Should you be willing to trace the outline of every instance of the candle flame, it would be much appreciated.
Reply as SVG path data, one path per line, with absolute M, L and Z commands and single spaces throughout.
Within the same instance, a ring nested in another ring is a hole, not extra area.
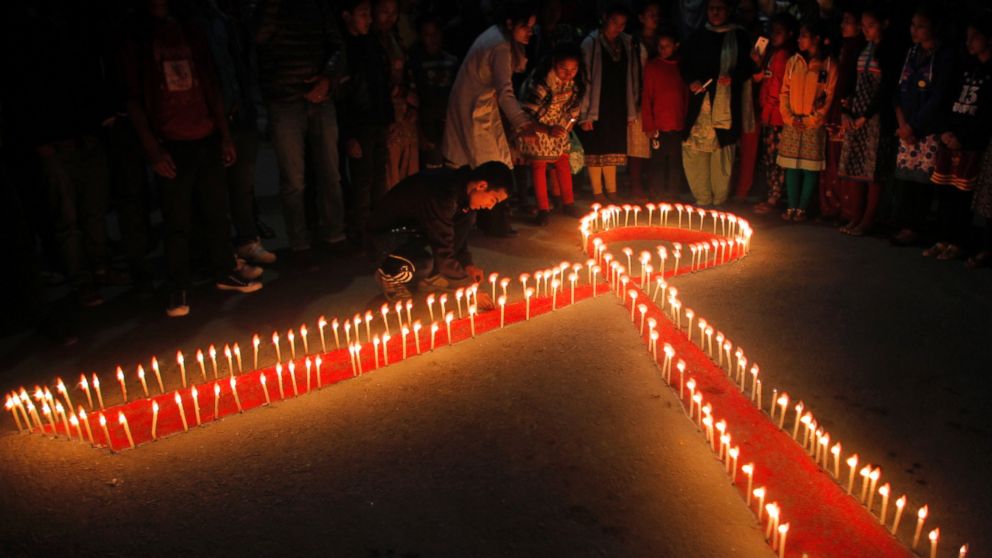
M 936 529 L 931 530 L 928 536 L 931 543 L 936 543 L 938 539 L 940 534 L 940 529 L 938 528 L 934 528 Z
M 928 514 L 928 505 L 925 505 L 920 508 L 919 509 L 917 514 L 919 519 L 921 519 L 921 520 L 926 518 Z
M 119 412 L 118 417 L 118 422 L 123 425 L 127 423 L 127 420 L 123 412 Z
M 742 466 L 741 469 L 745 474 L 750 475 L 753 473 L 754 467 L 753 463 L 749 463 Z
M 99 418 L 99 422 L 101 426 L 106 426 L 106 419 L 104 415 L 100 413 Z

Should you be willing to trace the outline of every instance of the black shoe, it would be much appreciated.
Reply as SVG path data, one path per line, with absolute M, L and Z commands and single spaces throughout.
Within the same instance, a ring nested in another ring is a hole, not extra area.
M 182 289 L 174 291 L 170 294 L 168 308 L 167 306 L 166 313 L 168 317 L 180 317 L 188 315 L 190 309 L 188 304 L 187 291 Z
M 256 227 L 258 231 L 260 237 L 264 239 L 272 239 L 276 237 L 276 233 L 274 229 L 261 220 L 256 220 Z
M 538 210 L 535 220 L 535 225 L 542 227 L 547 226 L 549 223 L 550 211 L 546 210 Z
M 262 283 L 255 281 L 249 281 L 242 278 L 234 272 L 217 280 L 215 284 L 217 289 L 227 291 L 236 291 L 244 293 L 249 293 L 254 292 L 262 288 Z

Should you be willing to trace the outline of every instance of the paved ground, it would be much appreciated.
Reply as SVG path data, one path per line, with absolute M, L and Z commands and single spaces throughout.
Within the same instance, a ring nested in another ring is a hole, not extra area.
M 923 260 L 916 250 L 891 248 L 879 239 L 851 239 L 819 225 L 791 226 L 770 218 L 756 219 L 753 255 L 740 263 L 675 280 L 688 307 L 718 324 L 757 361 L 767 380 L 804 399 L 844 446 L 879 464 L 896 490 L 907 492 L 912 506 L 929 502 L 933 525 L 940 525 L 946 550 L 968 540 L 979 557 L 992 545 L 992 534 L 985 528 L 992 511 L 992 487 L 985 475 L 992 467 L 992 386 L 988 379 L 992 317 L 992 271 L 969 272 L 959 264 Z M 266 334 L 315 320 L 318 315 L 346 315 L 378 305 L 368 263 L 317 255 L 314 269 L 302 270 L 283 264 L 266 273 L 266 289 L 252 296 L 220 296 L 205 289 L 195 292 L 192 316 L 173 322 L 163 317 L 161 305 L 135 295 L 124 296 L 84 315 L 81 343 L 69 348 L 57 347 L 41 336 L 20 336 L 0 341 L 6 369 L 0 383 L 6 388 L 97 370 L 109 384 L 114 367 L 172 354 L 180 347 L 188 352 L 211 343 L 239 340 L 243 348 L 254 331 Z M 225 463 L 220 454 L 230 450 L 229 463 L 252 464 L 261 446 L 278 448 L 290 438 L 267 417 L 292 412 L 288 404 L 282 410 L 256 413 L 267 418 L 243 417 L 189 436 L 190 442 L 175 440 L 107 462 L 80 448 L 48 454 L 49 440 L 3 438 L 3 480 L 25 453 L 51 460 L 34 477 L 61 484 L 73 464 L 88 463 L 85 478 L 104 502 L 133 502 L 101 484 L 120 469 L 128 487 L 155 481 L 151 464 L 168 458 L 177 462 L 170 475 L 193 474 L 200 466 L 178 446 L 209 444 L 208 430 L 232 429 L 254 444 L 254 449 L 213 449 L 209 463 Z M 579 256 L 575 221 L 558 218 L 545 230 L 522 225 L 523 236 L 510 242 L 473 237 L 478 261 L 487 268 L 515 274 Z M 352 471 L 368 468 L 388 472 L 395 460 L 386 440 L 358 446 Z M 399 529 L 370 552 L 440 552 L 430 537 L 406 538 L 413 530 Z M 359 425 L 387 421 L 419 440 L 422 456 L 433 443 L 408 424 L 420 424 L 416 415 L 399 414 L 413 422 L 402 422 L 386 412 L 345 423 L 357 435 Z M 328 510 L 267 494 L 263 502 L 299 516 Z M 240 489 L 209 481 L 210 509 L 223 518 L 222 502 Z M 324 459 L 317 443 L 293 454 L 298 460 L 337 466 L 343 464 Z M 521 534 L 521 548 L 550 554 L 574 552 L 566 546 L 538 547 L 530 534 Z M 533 457 L 565 464 L 571 454 L 545 446 Z M 504 413 L 490 400 L 486 410 L 456 428 L 470 429 L 488 415 Z M 628 548 L 604 535 L 593 541 L 611 555 Z M 79 503 L 55 493 L 45 504 L 59 509 Z M 549 347 L 561 342 L 565 328 L 549 328 L 546 341 Z M 297 416 L 313 421 L 320 408 L 302 404 Z M 405 407 L 397 401 L 365 400 L 396 412 Z M 517 438 L 526 424 L 508 422 L 507 439 Z M 155 515 L 139 532 L 149 536 L 163 516 Z M 147 486 L 138 495 L 153 504 L 160 498 Z M 45 518 L 45 509 L 20 509 L 29 518 Z M 474 531 L 439 531 L 448 541 Z M 324 410 L 343 404 L 345 395 L 320 395 L 334 400 Z M 546 391 L 542 406 L 554 401 L 560 387 Z M 516 397 L 536 397 L 524 381 Z M 720 505 L 719 512 L 730 517 L 743 509 Z M 502 360 L 501 341 L 487 341 Z M 68 514 L 59 528 L 71 528 L 75 516 Z M 668 542 L 653 539 L 645 548 L 658 549 Z M 400 487 L 403 479 L 390 477 L 385 486 Z M 513 502 L 515 513 L 528 513 L 520 500 Z M 445 404 L 467 405 L 449 393 Z M 289 526 L 300 538 L 314 531 Z M 577 433 L 563 428 L 560 435 L 576 440 Z M 526 494 L 536 486 L 525 483 L 516 487 Z M 470 504 L 482 507 L 493 500 L 473 499 Z M 492 375 L 517 369 L 496 367 Z M 358 529 L 362 521 L 355 519 L 348 529 Z M 630 417 L 642 417 L 634 404 Z M 512 344 L 532 341 L 527 334 Z M 570 501 L 565 490 L 558 504 Z M 487 547 L 494 554 L 513 552 Z M 423 493 L 400 492 L 419 499 Z M 269 475 L 280 469 L 261 467 Z M 331 415 L 328 424 L 343 424 Z M 360 534 L 352 542 L 365 545 Z M 200 485 L 185 495 L 199 494 Z M 493 457 L 474 455 L 469 461 Z

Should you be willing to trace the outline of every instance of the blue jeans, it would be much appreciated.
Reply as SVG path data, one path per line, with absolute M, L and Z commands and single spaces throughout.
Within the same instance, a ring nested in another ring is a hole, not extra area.
M 311 185 L 315 190 L 317 225 L 319 239 L 328 243 L 344 240 L 344 213 L 340 180 L 337 142 L 338 132 L 334 103 L 329 100 L 315 105 L 301 98 L 291 100 L 269 101 L 268 108 L 274 148 L 280 173 L 280 192 L 290 247 L 297 250 L 307 249 L 310 245 L 304 201 L 305 169 L 305 149 L 309 149 L 309 162 L 315 166 L 310 174 L 316 183 Z

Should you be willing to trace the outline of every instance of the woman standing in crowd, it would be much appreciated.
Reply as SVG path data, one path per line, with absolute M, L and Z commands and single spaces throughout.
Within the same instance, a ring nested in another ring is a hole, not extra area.
M 658 55 L 649 62 L 645 69 L 645 80 L 642 98 L 642 116 L 644 132 L 655 141 L 650 177 L 650 190 L 655 196 L 664 193 L 666 199 L 674 200 L 682 192 L 685 179 L 682 163 L 681 145 L 688 102 L 688 90 L 679 72 L 677 52 L 678 45 L 674 31 L 663 31 L 658 34 Z
M 789 60 L 780 95 L 780 106 L 784 123 L 778 157 L 778 164 L 785 169 L 788 204 L 788 208 L 782 215 L 783 219 L 798 222 L 806 220 L 806 211 L 817 189 L 818 175 L 825 165 L 824 152 L 826 140 L 825 119 L 830 106 L 837 77 L 836 63 L 828 56 L 823 46 L 824 32 L 818 20 L 811 20 L 801 26 L 798 40 L 799 52 Z
M 539 226 L 547 226 L 550 213 L 547 185 L 547 169 L 550 162 L 556 176 L 561 199 L 562 212 L 570 216 L 576 216 L 569 159 L 570 143 L 569 134 L 578 116 L 581 100 L 585 92 L 585 71 L 581 49 L 573 43 L 562 43 L 537 66 L 523 86 L 520 99 L 524 109 L 537 124 L 536 141 L 519 143 L 519 150 L 531 166 L 534 189 L 538 210 L 536 222 Z
M 644 132 L 641 112 L 638 111 L 636 119 L 628 127 L 627 156 L 628 154 L 627 170 L 629 177 L 630 195 L 637 200 L 645 198 L 644 177 L 651 155 L 650 139 Z M 640 63 L 635 69 L 639 72 L 635 81 L 643 84 L 644 68 L 648 60 L 657 56 L 657 34 L 660 21 L 660 5 L 656 2 L 648 1 L 641 4 L 637 14 L 638 32 L 632 36 L 635 51 L 640 52 Z M 640 107 L 643 89 L 638 89 L 635 99 L 636 106 Z
M 913 16 L 910 31 L 913 44 L 906 55 L 896 91 L 896 115 L 898 126 L 896 132 L 899 142 L 896 164 L 894 188 L 897 198 L 896 222 L 900 229 L 891 240 L 894 245 L 914 245 L 919 242 L 922 226 L 932 201 L 933 187 L 930 181 L 936 161 L 939 125 L 942 114 L 942 102 L 949 83 L 954 62 L 953 52 L 939 41 L 937 30 L 938 19 L 935 12 L 921 6 Z
M 639 46 L 634 44 L 630 35 L 623 33 L 627 20 L 627 13 L 622 4 L 612 4 L 603 15 L 601 28 L 591 32 L 581 43 L 589 76 L 589 86 L 583 100 L 579 120 L 582 132 L 580 136 L 585 153 L 585 159 L 595 201 L 604 201 L 604 186 L 607 199 L 613 200 L 617 190 L 616 167 L 626 165 L 628 148 L 628 128 L 637 118 L 639 107 L 635 101 L 639 89 L 641 51 Z
M 895 134 L 896 122 L 891 100 L 896 85 L 899 68 L 899 53 L 894 49 L 892 40 L 883 40 L 889 20 L 879 9 L 869 9 L 862 13 L 860 26 L 867 43 L 858 57 L 856 81 L 851 95 L 841 100 L 843 113 L 841 126 L 843 142 L 840 154 L 839 179 L 843 181 L 844 205 L 850 212 L 850 222 L 839 230 L 845 234 L 861 236 L 872 227 L 881 196 L 882 182 L 891 176 L 895 159 L 896 141 Z
M 835 48 L 838 76 L 834 99 L 828 111 L 825 124 L 827 136 L 824 170 L 820 173 L 819 186 L 819 204 L 820 216 L 825 219 L 834 220 L 843 213 L 842 204 L 847 192 L 844 189 L 846 182 L 842 182 L 838 175 L 840 155 L 844 139 L 844 132 L 842 125 L 844 108 L 841 104 L 853 93 L 857 76 L 859 57 L 865 46 L 866 41 L 862 32 L 861 19 L 861 11 L 853 5 L 848 5 L 842 10 L 839 25 L 839 45 Z M 827 28 L 828 36 L 833 36 L 832 29 Z
M 702 206 L 720 205 L 727 201 L 736 145 L 741 132 L 742 86 L 754 72 L 754 66 L 749 54 L 751 46 L 747 33 L 730 22 L 728 0 L 708 0 L 706 25 L 692 34 L 683 47 L 680 62 L 681 73 L 691 92 L 686 122 L 687 130 L 684 134 L 683 162 L 688 182 L 697 203 Z
M 759 104 L 763 151 L 762 162 L 765 168 L 767 191 L 767 200 L 754 206 L 755 211 L 761 215 L 776 210 L 783 196 L 784 180 L 784 171 L 777 163 L 778 150 L 782 128 L 784 123 L 780 106 L 780 91 L 785 75 L 786 65 L 795 52 L 796 21 L 790 14 L 779 14 L 771 20 L 770 45 L 766 53 L 762 72 L 754 75 L 754 80 L 760 83 Z
M 515 2 L 507 6 L 498 23 L 490 27 L 477 38 L 468 52 L 455 80 L 449 102 L 442 146 L 442 152 L 449 165 L 456 167 L 468 165 L 474 167 L 489 161 L 499 161 L 512 168 L 512 158 L 502 119 L 505 118 L 511 131 L 526 141 L 534 141 L 535 127 L 515 96 L 512 80 L 513 73 L 523 71 L 526 64 L 524 49 L 532 36 L 536 18 L 534 11 L 528 4 Z M 515 234 L 509 223 L 509 215 L 504 209 L 498 214 L 490 215 L 487 233 L 497 236 L 509 236 Z
M 942 126 L 936 164 L 932 179 L 937 186 L 938 207 L 937 212 L 938 229 L 937 243 L 924 252 L 924 256 L 935 256 L 941 260 L 951 260 L 960 258 L 969 233 L 971 222 L 970 209 L 982 152 L 992 135 L 992 47 L 989 42 L 992 37 L 992 30 L 986 21 L 972 21 L 966 29 L 966 44 L 969 57 L 956 74 L 948 91 L 947 113 Z

